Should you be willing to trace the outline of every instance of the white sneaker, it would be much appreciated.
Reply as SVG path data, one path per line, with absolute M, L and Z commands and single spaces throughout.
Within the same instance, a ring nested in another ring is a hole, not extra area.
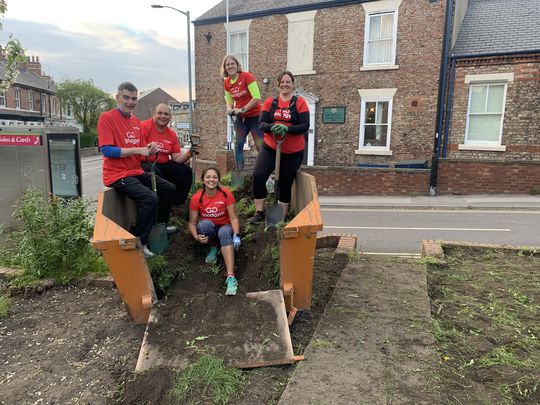
M 145 245 L 143 245 L 143 253 L 146 259 L 156 256 L 155 255 L 155 254 L 149 250 L 149 248 Z
M 166 230 L 167 235 L 170 235 L 175 234 L 178 230 L 179 229 L 175 226 L 168 226 L 167 225 Z

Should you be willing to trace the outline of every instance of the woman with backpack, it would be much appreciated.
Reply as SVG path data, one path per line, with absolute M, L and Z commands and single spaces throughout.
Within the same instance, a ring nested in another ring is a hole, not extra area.
M 281 148 L 281 158 L 278 184 L 274 185 L 278 188 L 279 204 L 283 211 L 283 217 L 286 217 L 291 199 L 291 188 L 297 172 L 303 162 L 304 144 L 304 137 L 309 129 L 310 117 L 308 105 L 302 97 L 294 95 L 294 75 L 288 71 L 283 71 L 278 77 L 279 96 L 267 98 L 262 106 L 259 121 L 259 127 L 264 133 L 264 143 L 257 156 L 253 173 L 253 197 L 255 202 L 256 212 L 251 219 L 252 223 L 261 222 L 265 219 L 264 202 L 267 194 L 266 181 L 275 168 L 277 141 L 284 138 Z
M 226 295 L 235 295 L 238 284 L 234 272 L 234 250 L 240 249 L 241 241 L 239 234 L 241 228 L 235 210 L 235 200 L 230 190 L 220 185 L 220 171 L 213 166 L 203 170 L 201 178 L 204 187 L 193 195 L 190 204 L 190 210 L 188 228 L 190 233 L 197 242 L 211 245 L 210 250 L 206 258 L 206 263 L 215 264 L 220 246 L 227 273 L 226 284 Z
M 225 97 L 227 108 L 227 114 L 235 119 L 234 124 L 236 138 L 235 145 L 235 154 L 236 170 L 244 170 L 244 145 L 248 134 L 251 132 L 257 150 L 258 152 L 262 143 L 263 134 L 258 125 L 260 109 L 260 91 L 255 77 L 249 72 L 244 72 L 238 59 L 231 55 L 226 55 L 221 66 L 221 73 L 224 79 L 224 85 Z

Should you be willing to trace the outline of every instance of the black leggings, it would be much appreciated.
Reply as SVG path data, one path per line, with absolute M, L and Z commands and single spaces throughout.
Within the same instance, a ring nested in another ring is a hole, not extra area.
M 275 168 L 276 151 L 268 146 L 267 144 L 263 144 L 257 156 L 253 173 L 253 195 L 254 199 L 261 199 L 265 198 L 267 194 L 266 185 L 268 178 Z M 291 188 L 297 172 L 303 161 L 303 156 L 304 150 L 298 152 L 285 154 L 281 152 L 280 170 L 278 184 L 278 201 L 285 203 L 290 203 L 291 199 Z

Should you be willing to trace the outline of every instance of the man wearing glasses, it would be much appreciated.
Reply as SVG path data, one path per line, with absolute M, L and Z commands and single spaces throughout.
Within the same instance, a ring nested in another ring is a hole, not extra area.
M 117 107 L 101 114 L 98 123 L 98 140 L 100 149 L 103 155 L 103 181 L 105 186 L 113 188 L 122 194 L 134 200 L 137 205 L 137 218 L 135 226 L 131 231 L 134 236 L 139 237 L 143 245 L 145 257 L 151 257 L 155 255 L 148 249 L 149 236 L 156 217 L 156 208 L 158 212 L 157 222 L 166 224 L 169 219 L 172 205 L 176 192 L 176 187 L 171 183 L 156 176 L 157 196 L 151 189 L 151 175 L 143 171 L 141 167 L 141 156 L 155 155 L 160 147 L 154 142 L 146 144 L 141 132 L 141 122 L 133 114 L 137 101 L 138 90 L 131 82 L 124 82 L 119 85 L 116 97 Z

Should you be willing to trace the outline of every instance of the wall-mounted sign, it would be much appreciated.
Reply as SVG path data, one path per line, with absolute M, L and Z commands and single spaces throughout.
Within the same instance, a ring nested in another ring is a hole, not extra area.
M 343 124 L 345 121 L 345 112 L 346 108 L 344 107 L 324 107 L 323 110 L 323 117 L 322 119 L 323 123 L 336 123 Z
M 30 135 L 10 134 L 6 134 L 4 135 L 0 135 L 0 146 L 30 146 L 37 147 L 41 146 L 41 137 L 39 136 Z

